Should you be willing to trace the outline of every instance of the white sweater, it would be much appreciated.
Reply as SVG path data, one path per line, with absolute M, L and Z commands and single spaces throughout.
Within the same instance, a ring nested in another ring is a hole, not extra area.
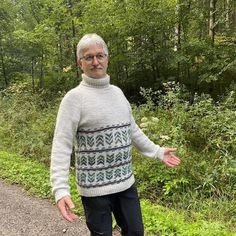
M 132 157 L 131 148 L 133 144 L 143 155 L 153 158 L 158 158 L 162 161 L 164 154 L 164 149 L 150 141 L 144 133 L 139 128 L 134 121 L 130 105 L 123 93 L 118 87 L 110 84 L 110 78 L 107 74 L 106 78 L 96 79 L 90 78 L 83 74 L 81 83 L 75 88 L 69 91 L 62 100 L 58 113 L 52 148 L 51 161 L 51 178 L 52 190 L 55 197 L 56 201 L 65 196 L 70 195 L 70 188 L 68 182 L 71 155 L 73 146 L 75 147 L 75 151 L 76 161 L 75 165 L 76 173 L 76 179 L 79 193 L 83 196 L 99 196 L 123 191 L 129 188 L 134 182 L 134 178 L 132 170 Z

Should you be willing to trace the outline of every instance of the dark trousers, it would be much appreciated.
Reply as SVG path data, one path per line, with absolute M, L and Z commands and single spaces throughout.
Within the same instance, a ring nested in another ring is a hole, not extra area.
M 112 212 L 117 223 L 121 229 L 122 236 L 144 236 L 144 229 L 142 219 L 141 211 L 136 186 L 132 185 L 130 188 L 122 192 L 117 193 L 103 196 L 95 197 L 82 197 L 82 201 L 84 208 L 86 219 L 86 223 L 91 233 L 91 236 L 96 236 L 100 235 L 107 236 L 112 236 Z

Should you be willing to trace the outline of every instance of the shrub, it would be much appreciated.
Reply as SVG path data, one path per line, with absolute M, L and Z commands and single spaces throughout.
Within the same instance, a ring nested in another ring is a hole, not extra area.
M 176 155 L 180 157 L 182 161 L 181 165 L 177 168 L 173 169 L 168 168 L 158 162 L 145 159 L 134 151 L 134 168 L 142 197 L 146 197 L 154 201 L 162 201 L 166 204 L 177 204 L 187 207 L 192 204 L 190 200 L 194 199 L 198 202 L 211 197 L 216 199 L 223 198 L 232 200 L 235 199 L 236 181 L 236 168 L 235 154 L 236 132 L 236 116 L 234 98 L 234 91 L 230 92 L 222 101 L 216 102 L 206 95 L 195 95 L 193 104 L 191 105 L 182 97 L 187 97 L 185 91 L 181 91 L 177 84 L 177 89 L 167 88 L 165 94 L 159 97 L 158 106 L 154 106 L 149 96 L 149 106 L 144 105 L 138 107 L 134 107 L 134 114 L 140 127 L 154 142 L 162 146 L 177 147 L 178 149 Z
M 42 162 L 49 163 L 50 152 L 54 129 L 58 103 L 58 99 L 51 100 L 47 100 L 45 92 L 33 93 L 25 88 L 29 84 L 21 84 L 21 86 L 14 85 L 1 93 L 0 102 L 0 107 L 1 111 L 0 116 L 1 125 L 0 136 L 1 141 L 0 147 L 2 150 L 6 150 L 30 157 L 40 159 Z
M 134 171 L 141 196 L 164 205 L 200 211 L 207 206 L 203 204 L 210 198 L 216 202 L 223 199 L 225 205 L 231 210 L 229 201 L 235 202 L 236 186 L 236 163 L 235 159 L 236 149 L 236 121 L 235 90 L 231 91 L 217 103 L 208 96 L 204 95 L 195 95 L 193 105 L 187 101 L 188 93 L 177 84 L 168 83 L 164 85 L 166 90 L 162 93 L 143 89 L 143 93 L 148 103 L 138 106 L 133 105 L 133 113 L 139 126 L 155 142 L 162 146 L 177 147 L 176 155 L 180 157 L 183 163 L 177 168 L 168 168 L 159 162 L 144 158 L 134 150 L 133 155 Z M 13 86 L 2 92 L 0 98 L 0 120 L 1 124 L 0 131 L 0 149 L 9 151 L 37 159 L 49 165 L 51 146 L 57 111 L 61 96 L 59 92 L 55 98 L 44 91 L 32 94 L 27 87 L 26 83 L 19 86 Z M 236 214 L 229 214 L 227 207 L 223 209 L 219 207 L 223 213 L 219 216 L 222 220 L 227 219 L 234 223 L 236 219 Z M 208 217 L 214 217 L 217 207 L 212 207 Z M 154 102 L 152 96 L 157 96 Z

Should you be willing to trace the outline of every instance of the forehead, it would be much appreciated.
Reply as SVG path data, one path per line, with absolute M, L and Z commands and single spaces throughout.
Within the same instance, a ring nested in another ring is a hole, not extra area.
M 97 44 L 93 44 L 95 45 L 90 45 L 87 47 L 83 49 L 83 54 L 86 55 L 101 53 L 104 53 L 104 50 L 102 46 Z

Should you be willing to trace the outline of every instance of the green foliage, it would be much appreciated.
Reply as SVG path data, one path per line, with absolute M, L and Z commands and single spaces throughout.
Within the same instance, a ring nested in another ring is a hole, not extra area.
M 195 222 L 189 222 L 189 220 L 186 220 L 184 214 L 176 214 L 176 212 L 168 209 L 158 205 L 154 205 L 147 201 L 142 201 L 141 204 L 143 211 L 143 218 L 145 223 L 146 231 L 146 235 L 165 236 L 208 236 L 212 235 L 217 236 L 226 236 L 235 235 L 235 233 L 229 231 L 226 227 L 221 224 L 217 222 L 209 222 L 199 219 L 195 220 Z
M 141 203 L 144 223 L 146 232 L 145 235 L 149 236 L 153 235 L 168 236 L 172 235 L 185 236 L 205 236 L 203 235 L 228 236 L 235 235 L 223 225 L 217 222 L 209 222 L 202 220 L 200 216 L 190 219 L 185 215 L 161 206 L 152 204 L 146 200 L 142 200 Z M 0 152 L 0 177 L 8 180 L 13 183 L 21 185 L 30 192 L 38 196 L 52 200 L 51 190 L 49 180 L 49 170 L 45 165 L 37 161 L 33 161 L 30 159 L 13 154 L 11 154 L 4 152 Z M 73 200 L 76 206 L 75 213 L 82 214 L 82 206 L 80 198 L 77 191 L 74 173 L 70 177 L 71 191 Z M 71 171 L 74 171 L 73 167 Z
M 236 195 L 235 162 L 235 141 L 236 136 L 235 109 L 235 91 L 231 90 L 220 102 L 215 103 L 209 96 L 203 95 L 201 96 L 195 95 L 194 100 L 194 104 L 190 105 L 184 98 L 186 97 L 186 91 L 173 83 L 168 83 L 164 85 L 165 89 L 165 95 L 150 90 L 141 92 L 147 100 L 147 104 L 138 107 L 134 107 L 133 111 L 140 128 L 156 143 L 162 146 L 177 147 L 176 155 L 180 157 L 182 162 L 178 168 L 170 169 L 156 161 L 143 159 L 140 154 L 134 152 L 134 169 L 141 196 L 149 199 L 153 201 L 160 201 L 166 205 L 172 205 L 187 209 L 190 208 L 199 211 L 205 207 L 203 203 L 206 199 L 211 198 L 215 201 L 219 199 L 234 201 Z M 208 216 L 213 217 L 216 215 L 223 220 L 235 221 L 235 217 L 229 216 L 228 212 L 221 209 L 221 215 L 212 209 Z M 153 95 L 156 101 L 151 100 Z M 158 102 L 158 106 L 153 105 Z
M 168 82 L 163 84 L 164 92 L 142 89 L 142 94 L 148 103 L 138 106 L 133 106 L 133 111 L 137 122 L 145 133 L 156 143 L 162 146 L 178 147 L 176 155 L 180 157 L 183 163 L 177 168 L 168 168 L 158 161 L 149 160 L 134 151 L 134 169 L 141 196 L 154 201 L 159 201 L 163 204 L 185 209 L 189 208 L 198 211 L 206 207 L 200 202 L 205 202 L 210 196 L 215 202 L 218 198 L 234 201 L 236 192 L 235 153 L 235 107 L 235 92 L 234 87 L 216 104 L 208 95 L 194 96 L 194 104 L 190 105 L 186 98 L 189 93 L 178 84 Z M 0 121 L 2 125 L 0 129 L 1 149 L 6 150 L 36 159 L 49 165 L 51 146 L 55 124 L 57 109 L 62 95 L 46 93 L 45 90 L 35 95 L 27 89 L 30 85 L 26 82 L 18 85 L 13 85 L 2 92 L 0 102 Z M 218 216 L 223 220 L 235 222 L 235 217 L 226 211 Z M 217 214 L 213 211 L 207 215 L 210 218 Z
M 41 163 L 37 161 L 33 161 L 30 159 L 18 156 L 18 155 L 6 153 L 7 152 L 0 152 L 0 178 L 7 179 L 14 183 L 23 185 L 27 190 L 41 197 L 46 198 L 52 198 L 50 185 L 49 180 L 49 173 L 46 167 Z
M 46 165 L 42 163 L 37 160 L 33 160 L 29 158 L 0 151 L 0 178 L 6 179 L 12 183 L 22 185 L 26 190 L 35 195 L 40 197 L 49 199 L 53 201 L 54 198 L 51 192 L 50 177 L 49 169 Z M 72 175 L 71 173 L 69 177 L 69 183 L 71 187 L 71 194 L 74 201 L 77 207 L 75 210 L 76 213 L 81 214 L 82 212 L 82 208 L 80 196 L 78 194 L 74 173 L 74 169 L 72 167 L 71 169 Z
M 6 150 L 30 157 L 38 157 L 39 160 L 45 163 L 49 164 L 50 158 L 50 152 L 54 129 L 58 103 L 54 106 L 54 102 L 46 100 L 51 98 L 44 91 L 39 94 L 34 94 L 28 91 L 28 83 L 21 84 L 12 86 L 3 92 L 0 100 L 1 114 L 0 113 L 1 128 L 0 137 L 1 141 L 0 148 Z
M 210 93 L 215 97 L 224 92 L 231 82 L 235 80 L 235 31 L 234 27 L 235 3 L 231 0 L 224 4 L 220 2 L 217 5 L 214 47 L 209 39 L 209 1 L 193 1 L 189 2 L 168 0 L 164 1 L 156 0 L 141 1 L 131 0 L 127 1 L 85 0 L 81 1 L 43 0 L 39 2 L 34 0 L 13 2 L 8 0 L 4 0 L 0 8 L 1 25 L 0 36 L 0 89 L 8 86 L 12 83 L 26 80 L 31 83 L 34 90 L 43 88 L 53 90 L 70 89 L 77 81 L 79 73 L 76 63 L 76 45 L 80 37 L 86 33 L 96 32 L 102 36 L 108 44 L 110 55 L 109 73 L 114 83 L 118 85 L 131 97 L 138 97 L 138 91 L 140 87 L 151 87 L 155 89 L 160 89 L 163 82 L 174 81 L 187 85 L 192 94 L 197 91 Z M 226 13 L 225 7 L 229 7 L 228 17 L 223 17 Z

